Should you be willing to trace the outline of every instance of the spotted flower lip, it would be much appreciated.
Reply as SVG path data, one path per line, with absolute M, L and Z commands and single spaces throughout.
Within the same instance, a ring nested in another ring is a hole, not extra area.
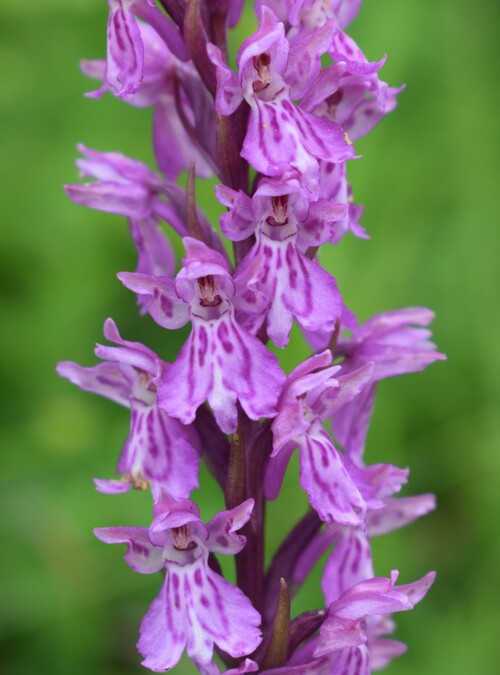
M 92 367 L 84 367 L 69 361 L 58 363 L 57 373 L 71 381 L 82 389 L 93 392 L 115 401 L 131 410 L 130 432 L 119 460 L 117 471 L 124 474 L 123 480 L 95 479 L 95 485 L 100 492 L 115 494 L 125 492 L 132 486 L 138 489 L 144 489 L 150 484 L 154 495 L 166 488 L 173 496 L 186 497 L 198 485 L 199 455 L 201 450 L 198 437 L 193 429 L 182 425 L 159 408 L 157 398 L 157 379 L 161 362 L 156 354 L 143 345 L 122 339 L 114 322 L 109 318 L 105 323 L 104 330 L 105 338 L 119 345 L 114 347 L 99 345 L 96 349 L 96 355 L 103 359 L 103 363 Z
M 345 214 L 346 205 L 334 204 L 324 201 L 310 203 L 295 176 L 291 176 L 285 180 L 262 179 L 252 199 L 243 193 L 220 187 L 217 192 L 220 199 L 229 207 L 229 211 L 221 217 L 221 226 L 226 235 L 236 240 L 255 232 L 256 242 L 239 266 L 234 278 L 235 284 L 241 295 L 250 287 L 267 299 L 260 319 L 252 322 L 250 330 L 255 333 L 265 319 L 267 326 L 267 333 L 276 345 L 282 348 L 287 345 L 294 316 L 302 327 L 310 329 L 333 330 L 336 321 L 340 319 L 343 303 L 334 278 L 306 255 L 307 248 L 329 238 L 336 222 Z M 248 316 L 242 316 L 237 307 L 236 318 L 244 324 Z
M 239 76 L 232 72 L 224 62 L 219 49 L 209 44 L 208 53 L 216 68 L 218 86 L 216 104 L 217 111 L 224 115 L 232 114 L 244 98 L 251 107 L 247 131 L 241 154 L 258 171 L 267 176 L 279 176 L 292 169 L 298 172 L 303 187 L 311 194 L 313 199 L 317 199 L 319 186 L 319 161 L 323 159 L 340 164 L 355 156 L 352 145 L 345 132 L 336 122 L 315 116 L 294 103 L 294 99 L 300 91 L 301 83 L 314 78 L 320 68 L 320 57 L 327 49 L 332 37 L 330 27 L 320 29 L 299 58 L 294 58 L 293 46 L 286 40 L 283 25 L 269 8 L 262 5 L 258 31 L 244 42 L 239 51 L 237 61 Z
M 95 535 L 104 543 L 126 543 L 125 562 L 138 573 L 149 574 L 165 569 L 165 580 L 159 595 L 153 602 L 143 620 L 138 648 L 144 658 L 143 665 L 156 672 L 162 672 L 175 666 L 186 648 L 189 657 L 202 668 L 211 666 L 214 645 L 236 658 L 241 658 L 253 652 L 261 641 L 260 616 L 243 593 L 211 569 L 207 559 L 211 552 L 233 555 L 242 550 L 246 542 L 245 537 L 237 533 L 250 517 L 255 502 L 251 499 L 232 509 L 220 512 L 206 525 L 200 520 L 198 508 L 188 499 L 175 500 L 162 491 L 154 507 L 154 519 L 149 529 L 137 527 L 115 527 L 94 529 Z
M 286 467 L 295 448 L 299 447 L 301 485 L 308 495 L 309 500 L 321 519 L 329 522 L 334 521 L 353 526 L 363 524 L 367 506 L 365 500 L 349 473 L 340 454 L 336 449 L 330 437 L 322 425 L 322 415 L 344 403 L 356 394 L 363 382 L 370 377 L 371 365 L 355 375 L 345 379 L 342 388 L 335 376 L 341 367 L 331 365 L 332 356 L 328 350 L 308 359 L 291 373 L 278 403 L 278 414 L 272 425 L 273 437 L 273 448 L 265 479 L 265 490 L 267 498 L 274 499 L 279 492 Z M 343 393 L 331 394 L 341 388 Z
M 175 362 L 164 366 L 160 375 L 159 394 L 160 408 L 187 425 L 193 421 L 198 408 L 206 399 L 214 412 L 219 427 L 226 433 L 233 433 L 237 428 L 237 400 L 251 419 L 257 420 L 261 417 L 275 417 L 276 405 L 285 377 L 278 365 L 276 357 L 255 337 L 237 322 L 233 305 L 234 285 L 225 258 L 196 239 L 185 237 L 184 242 L 187 254 L 176 280 L 123 273 L 118 277 L 131 290 L 142 295 L 149 295 L 148 312 L 164 328 L 178 328 L 191 320 L 192 331 Z

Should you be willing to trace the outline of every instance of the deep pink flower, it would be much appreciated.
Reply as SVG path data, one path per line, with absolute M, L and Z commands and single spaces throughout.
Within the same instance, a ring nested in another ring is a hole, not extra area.
M 330 25 L 315 33 L 305 49 L 295 53 L 285 37 L 284 27 L 268 7 L 262 6 L 258 31 L 244 42 L 239 51 L 237 61 L 239 75 L 234 74 L 224 62 L 219 50 L 214 45 L 209 46 L 209 55 L 216 67 L 218 84 L 216 106 L 219 113 L 226 115 L 232 114 L 244 98 L 251 108 L 247 132 L 241 153 L 256 170 L 267 176 L 279 176 L 293 169 L 299 173 L 304 188 L 317 198 L 319 182 L 319 160 L 325 160 L 336 163 L 344 162 L 354 156 L 352 145 L 342 128 L 335 122 L 317 117 L 293 102 L 301 97 L 304 83 L 315 79 L 321 68 L 320 57 L 330 46 L 333 35 Z
M 132 486 L 144 489 L 149 482 L 155 495 L 162 487 L 175 497 L 187 497 L 198 484 L 199 456 L 200 447 L 196 432 L 174 420 L 158 407 L 157 386 L 160 363 L 159 357 L 143 345 L 122 339 L 113 320 L 107 319 L 104 328 L 105 337 L 120 346 L 116 347 L 97 345 L 96 354 L 105 361 L 94 367 L 84 367 L 72 362 L 60 362 L 56 372 L 81 388 L 106 397 L 131 409 L 130 431 L 118 464 L 118 473 L 124 473 L 123 481 L 95 479 L 96 486 L 99 491 L 109 493 L 125 492 Z
M 192 422 L 198 407 L 207 399 L 214 412 L 218 424 L 224 433 L 233 433 L 237 426 L 237 400 L 251 419 L 257 420 L 261 417 L 275 417 L 276 405 L 285 377 L 278 365 L 276 357 L 256 338 L 236 321 L 233 301 L 235 290 L 226 259 L 196 239 L 187 237 L 183 240 L 186 247 L 187 256 L 175 281 L 165 278 L 123 273 L 119 275 L 120 280 L 134 292 L 150 297 L 147 309 L 156 322 L 166 328 L 178 328 L 191 321 L 192 331 L 175 362 L 164 366 L 159 391 L 160 406 L 170 415 L 178 418 L 185 424 Z M 258 303 L 254 311 L 261 311 Z
M 226 653 L 236 658 L 241 658 L 254 651 L 261 641 L 260 616 L 240 589 L 232 585 L 211 569 L 208 562 L 209 553 L 233 555 L 241 551 L 245 545 L 245 537 L 236 533 L 250 518 L 254 500 L 249 499 L 238 507 L 218 513 L 206 526 L 200 519 L 198 509 L 194 503 L 186 499 L 175 501 L 163 492 L 154 509 L 155 518 L 149 529 L 137 527 L 98 528 L 93 532 L 104 543 L 126 543 L 128 550 L 124 558 L 131 568 L 140 573 L 149 574 L 165 569 L 166 575 L 160 594 L 152 603 L 141 624 L 141 635 L 137 646 L 144 659 L 142 665 L 156 672 L 168 670 L 176 666 L 185 648 L 189 657 L 201 668 L 211 663 L 215 644 Z

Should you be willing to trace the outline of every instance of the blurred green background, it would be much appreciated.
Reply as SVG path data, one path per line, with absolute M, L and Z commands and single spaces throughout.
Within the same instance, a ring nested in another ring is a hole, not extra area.
M 64 195 L 61 184 L 78 180 L 73 164 L 78 141 L 100 150 L 118 150 L 150 162 L 151 111 L 130 108 L 109 96 L 96 102 L 81 95 L 92 86 L 78 71 L 78 59 L 105 55 L 106 0 L 1 0 L 0 9 L 2 246 L 0 251 L 2 416 L 0 653 L 3 673 L 90 673 L 116 675 L 141 671 L 135 647 L 140 619 L 158 590 L 159 578 L 134 574 L 123 562 L 120 548 L 102 546 L 92 535 L 93 526 L 149 524 L 150 496 L 136 493 L 112 498 L 93 491 L 92 476 L 111 477 L 128 425 L 127 412 L 109 402 L 81 392 L 55 376 L 55 363 L 63 358 L 93 365 L 93 344 L 101 338 L 104 318 L 114 316 L 125 337 L 146 342 L 166 358 L 173 358 L 186 334 L 168 334 L 135 312 L 134 299 L 115 278 L 116 271 L 134 269 L 135 256 L 123 219 L 74 206 Z M 389 461 L 412 468 L 406 495 L 432 491 L 438 495 L 438 511 L 406 529 L 375 541 L 376 572 L 382 575 L 397 567 L 406 583 L 435 568 L 439 579 L 426 600 L 413 612 L 397 616 L 398 637 L 409 643 L 409 652 L 386 671 L 392 675 L 494 675 L 499 672 L 500 472 L 498 390 L 499 281 L 497 207 L 498 190 L 498 1 L 453 0 L 367 0 L 351 30 L 370 59 L 389 54 L 382 76 L 392 84 L 408 83 L 397 110 L 355 148 L 364 156 L 349 167 L 356 200 L 366 206 L 364 223 L 373 239 L 369 242 L 348 238 L 322 256 L 337 277 L 343 296 L 363 321 L 373 313 L 409 305 L 427 305 L 436 311 L 434 338 L 450 360 L 419 374 L 382 383 L 369 439 L 369 462 Z M 269 555 L 306 506 L 298 495 L 297 466 L 292 466 L 281 498 L 270 506 Z M 222 502 L 210 477 L 203 472 L 199 498 L 203 515 L 210 518 Z M 297 598 L 295 612 L 320 605 L 317 572 Z M 287 368 L 306 355 L 303 343 L 295 336 Z M 209 187 L 201 190 L 207 211 L 215 219 L 217 211 Z M 186 675 L 194 671 L 184 660 L 175 672 Z

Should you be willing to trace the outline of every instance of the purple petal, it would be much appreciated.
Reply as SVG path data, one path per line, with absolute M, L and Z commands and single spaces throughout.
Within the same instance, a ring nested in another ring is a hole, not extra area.
M 155 156 L 158 167 L 169 179 L 175 181 L 181 172 L 189 170 L 192 162 L 194 162 L 197 176 L 209 178 L 213 172 L 211 165 L 200 151 L 189 134 L 178 112 L 177 105 L 182 105 L 182 102 L 177 103 L 173 96 L 162 95 L 155 106 L 153 133 L 153 143 Z M 183 115 L 189 118 L 191 111 L 185 103 Z
M 246 194 L 241 191 L 237 192 L 226 186 L 218 184 L 215 188 L 217 199 L 223 204 L 229 208 L 229 212 L 222 215 L 220 221 L 221 229 L 225 236 L 234 241 L 240 241 L 245 239 L 251 235 L 255 230 L 256 226 L 256 221 L 252 211 L 252 201 Z
M 338 599 L 331 604 L 329 610 L 332 616 L 338 615 L 344 618 L 356 620 L 371 615 L 385 614 L 412 609 L 414 604 L 409 599 L 408 594 L 394 585 L 398 573 L 393 571 L 391 579 L 376 577 L 361 582 L 351 587 Z M 327 619 L 324 625 L 329 621 Z
M 386 499 L 384 507 L 375 511 L 367 513 L 367 525 L 370 536 L 375 536 L 384 534 L 395 530 L 408 524 L 435 509 L 435 496 L 431 494 L 395 499 Z
M 314 652 L 314 657 L 320 657 L 335 651 L 348 650 L 361 645 L 367 641 L 367 639 L 362 630 L 360 622 L 356 620 L 338 616 L 334 614 L 326 619 L 321 628 L 319 640 L 316 648 Z M 357 675 L 361 671 L 348 669 L 345 671 L 340 670 L 337 672 L 345 672 Z M 350 661 L 346 660 L 342 665 L 345 665 Z M 342 656 L 342 662 L 344 658 L 348 654 Z
M 341 315 L 342 301 L 334 278 L 297 249 L 297 234 L 296 230 L 283 240 L 274 240 L 264 232 L 259 233 L 256 244 L 242 262 L 235 276 L 236 286 L 245 288 L 251 280 L 257 290 L 269 299 L 269 305 L 267 317 L 267 331 L 269 336 L 277 346 L 282 348 L 287 345 L 294 315 L 305 330 L 333 330 L 335 322 Z M 267 226 L 266 230 L 279 229 Z
M 130 399 L 132 391 L 132 384 L 116 364 L 108 363 L 104 363 L 91 367 L 83 367 L 73 362 L 65 361 L 59 363 L 56 368 L 58 374 L 75 384 L 83 390 L 99 394 L 126 407 L 130 407 Z
M 211 660 L 212 646 L 208 647 L 207 642 L 211 641 L 225 652 L 236 658 L 241 658 L 253 652 L 260 643 L 262 639 L 259 627 L 261 619 L 259 614 L 242 591 L 225 580 L 200 560 L 197 564 L 190 567 L 189 574 L 184 576 L 184 591 L 190 602 L 193 610 L 190 614 L 191 632 L 191 639 L 188 643 L 187 653 L 191 658 L 204 662 Z
M 143 344 L 136 342 L 122 339 L 115 322 L 111 318 L 107 318 L 104 324 L 104 335 L 107 339 L 121 345 L 118 347 L 113 347 L 97 344 L 95 354 L 102 359 L 110 361 L 114 361 L 125 366 L 130 366 L 154 377 L 157 373 L 159 365 L 159 361 L 158 356 Z
M 240 552 L 246 544 L 246 538 L 242 535 L 235 534 L 240 529 L 249 521 L 254 505 L 254 499 L 247 499 L 246 501 L 231 510 L 219 512 L 207 525 L 209 533 L 209 538 L 207 542 L 207 547 L 211 552 L 230 555 L 234 555 Z
M 94 478 L 93 481 L 95 485 L 97 491 L 106 494 L 120 494 L 125 493 L 129 491 L 131 487 L 130 481 L 120 480 L 111 480 Z
M 237 398 L 251 419 L 257 420 L 261 417 L 273 417 L 276 413 L 276 405 L 285 376 L 279 368 L 276 357 L 255 337 L 243 331 L 228 312 L 217 321 L 193 320 L 193 330 L 175 362 L 166 366 L 159 393 L 161 406 L 172 416 L 178 417 L 184 424 L 192 422 L 197 408 L 204 400 L 208 400 L 214 412 L 217 422 L 224 433 L 234 433 L 237 425 Z
M 180 575 L 174 572 L 167 572 L 166 578 L 158 596 L 152 603 L 142 621 L 140 631 L 140 638 L 137 644 L 138 650 L 144 658 L 141 665 L 155 672 L 163 672 L 172 668 L 178 663 L 186 646 L 188 629 L 187 624 L 188 618 L 186 609 L 186 599 L 180 587 Z M 178 568 L 181 573 L 183 568 Z
M 137 22 L 132 13 L 128 10 L 127 3 L 122 0 L 113 0 L 111 6 L 112 10 L 109 17 L 107 32 L 108 37 L 107 48 L 107 66 L 106 81 L 117 96 L 137 92 L 142 79 L 144 63 L 144 48 Z
M 266 102 L 256 99 L 250 114 L 247 133 L 241 153 L 244 158 L 248 160 L 257 171 L 269 176 L 278 176 L 293 168 L 301 174 L 304 188 L 317 198 L 319 186 L 319 165 L 318 160 L 323 159 L 333 162 L 344 162 L 355 155 L 340 126 L 333 122 L 315 116 L 301 110 L 286 98 Z
M 300 455 L 300 480 L 302 488 L 307 492 L 309 500 L 321 519 L 327 522 L 334 521 L 343 524 L 353 526 L 359 525 L 363 522 L 366 509 L 366 504 L 359 491 L 346 470 L 340 456 L 328 435 L 317 418 L 304 438 L 299 439 Z
M 343 406 L 334 415 L 332 419 L 332 427 L 335 438 L 339 441 L 350 458 L 357 464 L 361 464 L 363 455 L 366 437 L 371 416 L 373 410 L 375 394 L 375 385 L 367 385 L 357 397 Z
M 210 59 L 216 68 L 217 85 L 216 104 L 216 108 L 217 112 L 223 115 L 232 115 L 243 100 L 243 95 L 241 86 L 237 76 L 227 65 L 223 60 L 221 52 L 219 48 L 212 44 L 207 44 L 207 53 Z
M 126 184 L 130 183 L 137 184 L 149 189 L 158 188 L 162 185 L 161 179 L 141 161 L 126 156 L 117 152 L 102 152 L 91 149 L 82 144 L 78 144 L 77 149 L 84 157 L 76 160 L 76 164 L 83 177 L 91 177 L 101 181 L 117 182 Z
M 169 241 L 154 219 L 137 220 L 131 219 L 129 223 L 131 233 L 138 252 L 138 261 L 136 273 L 158 276 L 173 277 L 175 273 L 175 257 Z
M 322 27 L 308 34 L 299 36 L 291 43 L 290 55 L 285 75 L 286 82 L 290 88 L 290 95 L 293 100 L 301 99 L 320 73 L 321 67 L 320 57 L 328 50 L 334 37 L 335 29 L 333 21 L 327 21 Z
M 178 662 L 185 645 L 189 657 L 197 663 L 209 664 L 212 659 L 214 643 L 234 657 L 242 657 L 252 652 L 262 640 L 259 632 L 260 615 L 253 608 L 249 601 L 239 589 L 231 585 L 210 569 L 203 557 L 192 564 L 183 567 L 173 564 L 169 565 L 165 582 L 160 594 L 151 606 L 141 625 L 141 637 L 138 644 L 139 651 L 145 658 L 143 665 L 157 672 L 171 668 Z
M 142 478 L 152 484 L 153 493 L 157 494 L 159 489 L 164 488 L 174 498 L 187 497 L 198 485 L 199 455 L 185 427 L 167 415 L 155 405 L 146 407 L 141 403 L 134 403 L 132 407 L 130 432 L 118 465 L 118 473 L 124 472 L 132 477 Z
M 137 294 L 143 307 L 161 327 L 175 329 L 183 326 L 189 321 L 189 307 L 178 296 L 175 289 L 175 282 L 168 277 L 143 274 L 122 272 L 117 275 L 120 281 L 129 289 Z
M 157 572 L 163 568 L 162 550 L 151 543 L 147 529 L 138 527 L 112 527 L 108 528 L 97 528 L 93 530 L 96 537 L 105 543 L 113 544 L 118 543 L 125 543 L 128 550 L 124 557 L 125 560 L 130 567 L 136 571 L 143 574 L 149 574 Z
M 343 527 L 334 549 L 325 566 L 321 583 L 326 605 L 330 605 L 341 596 L 347 589 L 364 580 L 374 576 L 374 572 L 369 539 L 359 528 L 347 528 Z
M 370 641 L 370 665 L 373 670 L 376 671 L 384 669 L 393 659 L 403 654 L 407 651 L 407 646 L 400 641 L 376 637 Z
M 100 183 L 66 185 L 64 189 L 68 197 L 75 203 L 106 212 L 122 215 L 132 218 L 149 218 L 152 214 L 152 206 L 150 193 L 146 188 L 140 185 L 128 185 L 116 182 L 107 181 Z
M 325 388 L 321 394 L 310 405 L 323 421 L 335 413 L 346 404 L 357 397 L 370 381 L 372 377 L 374 368 L 374 364 L 370 362 L 360 368 L 346 375 L 339 375 L 337 379 L 339 386 L 336 388 Z
M 420 579 L 409 584 L 398 586 L 397 590 L 401 593 L 405 594 L 410 602 L 415 605 L 421 601 L 425 596 L 435 580 L 436 574 L 435 572 L 431 572 Z

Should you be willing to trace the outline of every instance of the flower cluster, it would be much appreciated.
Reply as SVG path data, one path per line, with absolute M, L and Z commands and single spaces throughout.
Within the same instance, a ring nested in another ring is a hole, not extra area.
M 320 265 L 317 254 L 321 245 L 337 245 L 347 233 L 366 238 L 347 178 L 346 163 L 355 157 L 353 142 L 371 130 L 394 107 L 401 88 L 392 88 L 378 78 L 385 59 L 370 63 L 345 29 L 359 11 L 360 0 L 255 0 L 258 26 L 239 48 L 234 72 L 228 65 L 227 29 L 238 25 L 244 2 L 235 0 L 161 0 L 161 8 L 151 0 L 109 0 L 107 59 L 81 62 L 84 73 L 102 82 L 89 96 L 97 99 L 107 92 L 131 105 L 154 109 L 153 147 L 158 171 L 118 153 L 80 148 L 79 170 L 90 182 L 67 186 L 66 193 L 75 203 L 126 216 L 138 256 L 137 270 L 118 274 L 119 279 L 135 296 L 140 311 L 168 331 L 191 323 L 191 332 L 176 359 L 168 363 L 142 343 L 123 340 L 112 318 L 105 321 L 104 336 L 115 346 L 97 344 L 98 366 L 84 367 L 69 361 L 59 363 L 58 373 L 85 390 L 100 394 L 130 409 L 130 431 L 117 465 L 118 479 L 94 479 L 97 490 L 110 494 L 151 489 L 154 517 L 150 527 L 97 528 L 94 533 L 102 542 L 125 544 L 127 565 L 141 574 L 164 573 L 163 585 L 143 620 L 138 645 L 145 666 L 158 673 L 175 667 L 185 650 L 202 674 L 233 673 L 364 675 L 381 668 L 405 650 L 403 643 L 384 637 L 394 630 L 391 614 L 412 608 L 425 595 L 435 576 L 431 572 L 415 583 L 396 585 L 398 573 L 376 577 L 371 556 L 371 538 L 401 527 L 434 509 L 433 495 L 394 498 L 408 479 L 408 471 L 389 464 L 365 464 L 364 447 L 378 380 L 420 370 L 443 357 L 429 340 L 430 310 L 412 308 L 383 313 L 360 325 L 344 303 L 334 277 Z M 266 570 L 263 551 L 265 501 L 277 498 L 293 452 L 299 452 L 300 482 L 311 508 L 279 547 Z M 204 459 L 223 489 L 227 508 L 205 524 L 190 494 L 197 487 L 200 460 Z M 290 601 L 321 556 L 329 551 L 322 580 L 324 606 L 291 619 Z M 294 318 L 312 347 L 313 354 L 286 376 L 270 346 L 287 348 Z M 195 202 L 195 180 L 217 176 L 216 198 L 227 210 L 220 219 L 220 235 Z M 165 225 L 181 236 L 186 253 L 178 272 Z M 235 555 L 236 584 L 223 578 L 218 555 Z M 187 172 L 187 188 L 177 179 Z

